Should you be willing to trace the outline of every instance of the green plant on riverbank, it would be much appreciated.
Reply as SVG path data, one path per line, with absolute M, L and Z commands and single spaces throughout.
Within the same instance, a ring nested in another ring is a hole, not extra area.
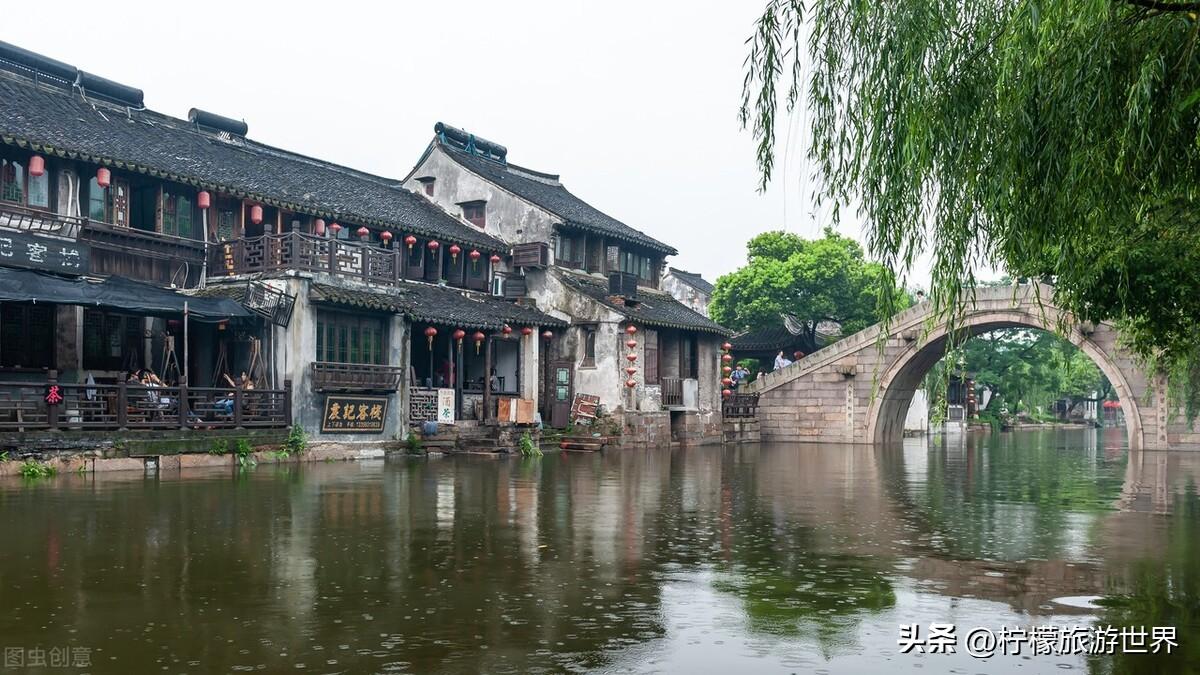
M 532 457 L 541 456 L 543 453 L 535 442 L 529 432 L 525 431 L 522 435 L 519 440 L 518 446 L 521 454 L 526 457 Z
M 57 469 L 50 465 L 41 463 L 34 461 L 26 461 L 20 466 L 19 473 L 23 478 L 32 479 L 48 478 L 57 474 Z
M 304 453 L 308 446 L 308 438 L 306 433 L 300 425 L 297 424 L 292 426 L 287 438 L 283 445 L 283 452 L 288 455 Z
M 5 462 L 9 460 L 9 452 L 7 451 L 2 451 L 4 452 L 0 452 L 0 462 Z
M 256 465 L 252 455 L 253 450 L 249 443 L 246 439 L 240 439 L 236 442 L 235 449 L 235 453 L 239 465 L 243 467 Z
M 410 432 L 405 441 L 405 448 L 408 453 L 413 454 L 418 454 L 422 452 L 423 448 L 423 444 L 417 434 Z
M 229 453 L 228 441 L 225 439 L 219 439 L 213 442 L 213 443 L 207 452 L 211 455 L 223 455 Z

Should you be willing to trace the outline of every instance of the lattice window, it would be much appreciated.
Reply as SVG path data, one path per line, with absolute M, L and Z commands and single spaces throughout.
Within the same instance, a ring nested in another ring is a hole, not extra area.
M 410 404 L 409 417 L 410 421 L 425 421 L 437 419 L 437 391 L 433 389 L 420 389 L 414 388 L 410 390 Z

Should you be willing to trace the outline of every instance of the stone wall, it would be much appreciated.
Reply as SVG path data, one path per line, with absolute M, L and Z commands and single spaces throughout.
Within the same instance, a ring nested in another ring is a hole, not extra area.
M 724 443 L 731 444 L 749 444 L 758 443 L 762 440 L 760 422 L 757 418 L 738 418 L 725 421 L 722 426 L 722 438 Z

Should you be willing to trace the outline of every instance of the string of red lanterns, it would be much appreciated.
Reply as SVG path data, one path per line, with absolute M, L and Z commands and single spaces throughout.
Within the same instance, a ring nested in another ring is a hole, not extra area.
M 723 398 L 728 399 L 733 393 L 731 388 L 733 383 L 731 376 L 732 368 L 731 363 L 733 359 L 731 354 L 732 346 L 730 342 L 724 342 L 721 347 L 723 353 L 721 357 L 723 377 L 721 381 L 723 388 L 721 393 Z
M 625 331 L 628 336 L 626 345 L 631 351 L 625 356 L 630 365 L 625 369 L 628 377 L 625 383 L 626 387 L 632 390 L 637 386 L 637 381 L 633 378 L 637 371 L 635 364 L 638 357 L 635 351 L 638 342 L 633 337 L 637 332 L 637 327 L 631 324 L 626 327 Z

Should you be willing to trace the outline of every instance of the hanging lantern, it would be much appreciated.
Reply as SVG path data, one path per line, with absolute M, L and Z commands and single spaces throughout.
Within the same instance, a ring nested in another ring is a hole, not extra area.
M 100 167 L 97 171 L 96 176 L 97 184 L 102 188 L 108 188 L 111 183 L 111 173 L 109 169 L 105 167 Z
M 498 254 L 493 254 L 489 259 L 492 264 L 495 265 L 500 263 L 501 262 L 501 258 Z
M 532 327 L 526 326 L 521 329 L 521 332 L 524 337 L 530 336 L 534 332 Z
M 466 334 L 465 331 L 460 328 L 455 330 L 452 336 L 456 343 L 461 350 L 462 343 L 464 338 Z
M 43 157 L 39 155 L 34 155 L 30 158 L 28 170 L 29 175 L 36 177 L 41 176 L 45 174 L 45 161 Z
M 722 370 L 723 374 L 727 375 L 731 374 L 733 369 L 730 366 L 726 365 L 727 366 L 723 366 Z
M 468 255 L 472 262 L 473 270 L 476 266 L 478 261 L 481 256 L 481 254 L 478 250 L 472 249 Z
M 721 358 L 722 362 L 727 363 L 733 362 L 732 361 L 732 356 L 728 354 L 724 354 Z
M 362 225 L 356 232 L 360 238 L 362 238 L 365 242 L 370 233 L 369 229 Z
M 342 228 L 342 225 L 341 225 L 335 221 L 329 225 L 329 229 L 335 239 Z
M 626 386 L 631 389 L 636 387 L 637 386 L 637 382 L 633 379 L 629 379 L 625 382 L 625 386 Z
M 380 235 L 381 239 L 385 245 L 385 246 L 389 244 L 393 237 L 393 233 L 389 231 L 385 230 Z
M 431 240 L 427 243 L 427 247 L 431 253 L 431 254 L 435 254 L 440 246 L 439 242 L 435 240 Z
M 250 216 L 251 222 L 256 225 L 261 224 L 263 220 L 263 210 L 262 206 L 257 204 L 250 207 Z
M 324 236 L 326 231 L 326 224 L 323 218 L 317 218 L 314 222 L 314 233 L 318 236 Z
M 451 254 L 452 258 L 452 262 L 456 262 L 457 256 L 461 251 L 461 248 L 456 244 L 452 244 L 448 249 Z
M 631 336 L 637 332 L 637 326 L 630 324 L 625 329 L 626 333 Z
M 197 195 L 197 204 L 200 209 L 209 209 L 211 205 L 211 194 L 207 191 L 200 191 Z
M 629 349 L 633 349 L 637 347 L 637 341 L 633 339 L 630 339 L 626 341 L 626 345 Z
M 433 341 L 438 332 L 436 328 L 432 326 L 428 326 L 424 331 L 424 333 L 427 338 L 428 345 L 430 349 L 432 349 Z
M 417 238 L 413 235 L 409 234 L 411 235 L 406 236 L 404 240 L 409 250 L 411 251 L 413 247 L 417 242 Z
M 630 366 L 625 369 L 625 370 L 630 377 L 631 377 L 637 372 L 637 368 L 632 366 Z
M 636 361 L 638 357 L 636 353 L 631 353 L 626 355 L 626 359 L 631 363 L 636 362 Z
M 553 339 L 554 335 L 552 331 L 546 330 L 540 335 L 543 339 L 548 341 Z
M 723 388 L 722 393 L 723 398 L 728 398 L 733 395 L 732 394 L 733 392 L 729 389 L 724 389 Z
M 728 377 L 726 377 L 721 380 L 723 386 L 726 387 L 730 387 L 732 384 L 732 379 Z
M 729 352 L 732 348 L 732 344 L 728 342 L 725 342 L 722 346 L 723 350 Z
M 501 332 L 505 336 L 509 336 L 512 332 L 512 328 L 506 324 L 502 326 Z
M 481 346 L 486 337 L 484 333 L 478 331 L 473 335 L 473 339 L 475 343 L 477 356 L 479 354 Z

